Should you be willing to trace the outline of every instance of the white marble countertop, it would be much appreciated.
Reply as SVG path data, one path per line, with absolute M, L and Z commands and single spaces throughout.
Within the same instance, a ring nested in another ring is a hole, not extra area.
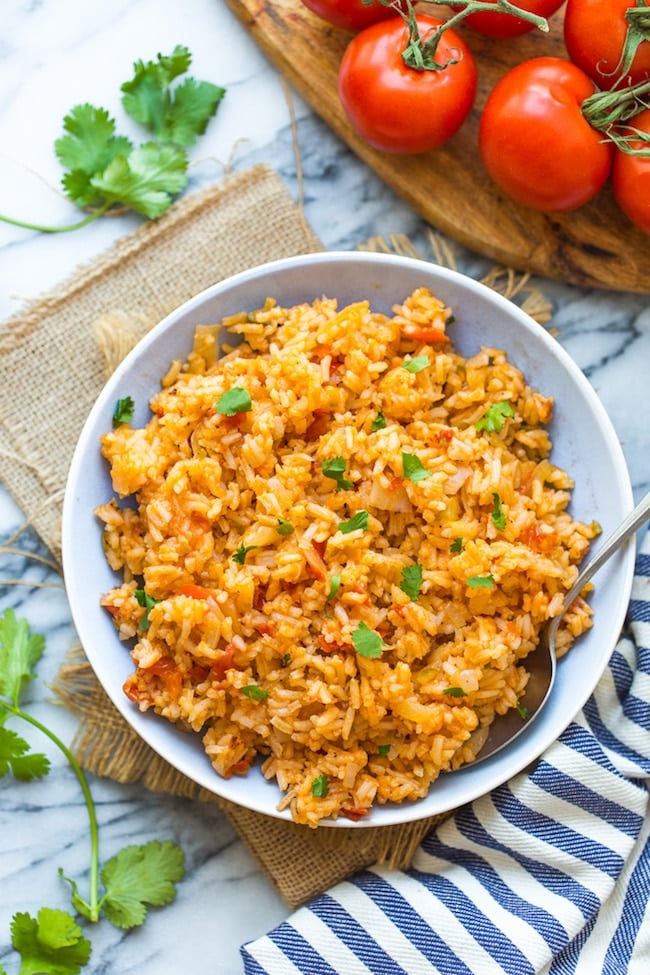
M 260 161 L 273 164 L 296 199 L 298 183 L 289 104 L 281 80 L 221 0 L 114 0 L 109 4 L 79 0 L 3 0 L 0 33 L 0 213 L 51 223 L 68 223 L 79 217 L 58 191 L 61 169 L 52 149 L 65 113 L 81 100 L 104 106 L 120 118 L 119 86 L 130 74 L 132 62 L 169 52 L 180 42 L 194 54 L 191 73 L 228 89 L 217 117 L 191 153 L 190 191 L 218 180 L 228 166 L 238 171 Z M 98 806 L 102 862 L 127 843 L 143 843 L 152 838 L 173 839 L 184 848 L 189 869 L 173 906 L 152 913 L 142 928 L 126 935 L 104 921 L 88 932 L 94 946 L 88 975 L 110 972 L 166 975 L 183 970 L 199 975 L 241 973 L 239 946 L 280 922 L 290 912 L 218 809 L 93 779 L 90 784 Z M 65 761 L 44 742 L 37 743 L 53 758 L 54 770 L 44 781 L 21 785 L 8 776 L 0 780 L 0 962 L 10 974 L 18 971 L 19 959 L 10 947 L 9 924 L 15 911 L 35 912 L 43 905 L 68 909 L 68 892 L 57 874 L 58 867 L 83 881 L 88 862 L 87 822 L 78 785 Z M 553 324 L 561 341 L 594 385 L 613 421 L 625 453 L 637 499 L 648 489 L 650 309 L 647 297 L 591 291 L 549 281 L 537 281 L 555 308 Z M 351 249 L 372 236 L 401 232 L 423 240 L 426 229 L 416 215 L 347 150 L 299 98 L 292 94 L 302 170 L 305 214 L 327 248 Z M 0 319 L 20 309 L 24 301 L 46 291 L 141 222 L 136 216 L 99 221 L 76 233 L 45 235 L 0 223 Z M 29 709 L 69 743 L 76 729 L 73 717 L 52 703 L 47 689 L 74 637 L 60 576 L 36 562 L 0 554 L 0 612 L 10 605 L 47 639 L 47 649 L 29 697 Z M 20 506 L 0 486 L 0 542 L 5 542 L 24 522 Z M 459 248 L 459 268 L 479 275 L 490 263 Z M 38 539 L 28 530 L 20 534 L 19 545 L 46 555 Z

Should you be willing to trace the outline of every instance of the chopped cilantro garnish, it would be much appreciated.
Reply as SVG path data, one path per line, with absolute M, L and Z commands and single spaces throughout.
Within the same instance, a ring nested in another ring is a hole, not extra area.
M 350 519 L 344 522 L 339 523 L 338 528 L 342 533 L 347 534 L 359 529 L 366 531 L 368 527 L 368 512 L 365 510 L 360 510 Z
M 450 552 L 454 554 L 460 554 L 463 549 L 463 543 L 464 541 L 462 537 L 455 538 L 450 547 Z
M 378 633 L 370 628 L 365 622 L 361 622 L 352 634 L 352 640 L 355 650 L 361 657 L 370 658 L 377 658 L 381 656 L 384 645 L 384 642 Z
M 466 692 L 462 687 L 458 686 L 451 686 L 444 689 L 443 693 L 451 697 L 459 697 L 466 696 Z
M 380 409 L 375 417 L 372 421 L 371 428 L 372 432 L 376 432 L 387 427 L 387 423 L 386 419 L 382 410 Z
M 339 456 L 322 461 L 321 469 L 324 476 L 335 481 L 337 485 L 337 490 L 348 490 L 354 487 L 353 483 L 343 477 L 346 469 L 347 463 L 343 457 Z
M 118 399 L 115 408 L 112 418 L 112 425 L 114 429 L 119 426 L 130 422 L 133 416 L 134 410 L 134 400 L 129 396 Z
M 421 590 L 423 577 L 423 572 L 422 568 L 419 564 L 415 563 L 403 568 L 401 575 L 400 589 L 413 601 L 417 600 Z
M 241 692 L 248 697 L 257 702 L 264 701 L 268 696 L 268 691 L 254 684 L 246 685 L 241 688 Z
M 321 774 L 312 781 L 311 790 L 313 796 L 317 798 L 324 798 L 328 795 L 329 789 L 329 780 L 327 775 Z
M 493 509 L 491 515 L 492 522 L 499 531 L 504 531 L 506 527 L 506 517 L 501 505 L 501 500 L 499 495 L 496 491 L 492 493 L 493 503 Z
M 389 753 L 391 748 L 391 744 L 382 744 L 378 746 L 378 752 L 381 757 L 386 757 Z
M 426 356 L 417 356 L 404 360 L 402 364 L 402 367 L 412 374 L 416 374 L 422 371 L 430 365 L 430 359 Z
M 402 456 L 403 476 L 411 481 L 415 483 L 432 476 L 432 472 L 426 469 L 418 457 L 413 454 L 402 452 Z
M 290 663 L 292 658 L 290 653 L 288 652 L 284 654 L 283 655 L 281 659 L 281 666 L 285 667 Z
M 327 602 L 329 602 L 336 598 L 340 588 L 341 584 L 341 575 L 338 573 L 334 573 L 330 578 L 330 585 L 329 592 L 327 598 Z
M 247 553 L 252 550 L 256 549 L 260 546 L 253 545 L 249 546 L 244 546 L 242 543 L 237 549 L 233 555 L 231 556 L 232 560 L 241 565 L 244 565 L 246 558 Z
M 494 575 L 488 574 L 484 576 L 478 575 L 470 577 L 467 580 L 468 587 L 473 588 L 493 588 L 495 583 Z
M 510 402 L 501 400 L 494 403 L 489 407 L 482 418 L 474 424 L 478 431 L 495 432 L 500 432 L 504 426 L 506 418 L 510 417 L 514 417 L 514 410 Z
M 522 720 L 527 720 L 528 716 L 528 710 L 518 699 L 516 703 L 516 708 Z
M 221 415 L 232 416 L 238 413 L 251 411 L 252 403 L 249 393 L 244 389 L 240 387 L 233 387 L 222 394 L 215 407 L 217 413 Z
M 143 607 L 145 611 L 139 625 L 139 630 L 144 630 L 148 628 L 150 623 L 149 616 L 150 610 L 159 602 L 146 593 L 144 589 L 137 589 L 134 594 L 139 606 Z
M 294 527 L 291 522 L 283 518 L 278 518 L 277 521 L 276 530 L 279 534 L 284 536 L 292 534 L 294 530 Z

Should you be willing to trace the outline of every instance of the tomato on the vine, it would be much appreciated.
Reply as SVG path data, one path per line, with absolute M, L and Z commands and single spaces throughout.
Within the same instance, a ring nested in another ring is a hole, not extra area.
M 498 10 L 494 12 L 487 10 L 468 14 L 461 22 L 478 33 L 494 38 L 507 38 L 519 36 L 536 29 L 535 24 L 521 18 Z M 515 0 L 516 6 L 521 9 L 540 16 L 546 19 L 552 16 L 563 4 L 565 0 Z M 458 11 L 464 8 L 452 5 L 452 9 Z
M 564 40 L 570 59 L 590 76 L 601 89 L 610 89 L 622 74 L 624 84 L 640 82 L 650 77 L 650 8 L 641 0 L 568 0 L 564 22 Z M 630 51 L 631 59 L 627 66 L 624 53 L 627 37 L 633 41 L 635 37 L 638 41 L 636 48 Z
M 477 68 L 471 52 L 463 40 L 451 30 L 443 31 L 434 57 L 439 68 L 417 69 L 409 66 L 401 56 L 409 42 L 409 30 L 402 17 L 382 21 L 358 33 L 346 48 L 339 70 L 339 97 L 350 123 L 369 144 L 383 152 L 407 154 L 427 152 L 443 144 L 457 132 L 471 111 L 477 91 Z M 424 42 L 442 25 L 441 21 L 426 15 L 417 15 L 415 19 L 420 36 Z
M 567 211 L 585 204 L 597 194 L 606 182 L 611 168 L 612 146 L 585 120 L 580 106 L 594 91 L 594 83 L 580 68 L 563 58 L 541 57 L 518 64 L 499 80 L 486 100 L 479 126 L 479 149 L 486 170 L 495 183 L 517 202 L 530 208 L 547 212 Z
M 645 233 L 650 235 L 650 157 L 623 151 L 617 148 L 614 153 L 612 172 L 612 189 L 617 203 L 632 223 Z M 645 109 L 626 123 L 629 129 L 647 133 L 650 139 L 650 109 Z M 648 143 L 632 140 L 629 147 L 633 149 L 648 148 Z
M 303 4 L 319 17 L 329 23 L 347 30 L 357 31 L 378 22 L 398 15 L 397 11 L 392 7 L 385 6 L 377 0 L 364 6 L 363 0 L 300 0 Z M 406 12 L 406 2 L 402 6 Z

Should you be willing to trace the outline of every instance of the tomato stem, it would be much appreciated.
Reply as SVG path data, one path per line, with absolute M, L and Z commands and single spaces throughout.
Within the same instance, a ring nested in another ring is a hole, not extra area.
M 627 9 L 625 13 L 625 19 L 628 25 L 620 58 L 615 68 L 609 73 L 603 71 L 599 68 L 605 77 L 612 77 L 617 76 L 616 84 L 623 82 L 631 67 L 638 48 L 645 41 L 650 41 L 650 7 L 646 0 L 636 0 L 636 5 Z
M 417 71 L 430 70 L 442 70 L 449 65 L 456 63 L 458 59 L 451 59 L 443 64 L 436 60 L 437 51 L 443 34 L 448 30 L 455 27 L 469 15 L 480 12 L 500 13 L 509 16 L 513 16 L 530 23 L 544 32 L 548 32 L 549 26 L 546 19 L 529 11 L 522 9 L 509 0 L 453 0 L 453 6 L 460 8 L 438 27 L 430 32 L 423 38 L 420 33 L 412 0 L 406 0 L 406 12 L 397 0 L 378 0 L 382 5 L 393 8 L 404 20 L 408 29 L 408 42 L 402 54 L 402 58 L 407 66 Z M 449 6 L 449 0 L 425 0 L 428 6 Z M 364 0 L 367 4 L 373 0 Z
M 606 91 L 597 91 L 582 103 L 581 110 L 586 121 L 594 128 L 604 133 L 609 141 L 613 142 L 617 148 L 626 153 L 639 156 L 650 156 L 650 134 L 637 129 L 628 123 L 638 114 L 649 107 L 648 101 L 644 96 L 650 94 L 650 81 L 643 81 L 623 89 Z

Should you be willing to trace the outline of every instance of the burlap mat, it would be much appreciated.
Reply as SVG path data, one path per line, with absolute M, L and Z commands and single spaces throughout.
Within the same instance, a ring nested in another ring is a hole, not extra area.
M 60 512 L 68 467 L 80 429 L 106 377 L 107 363 L 114 365 L 144 332 L 174 307 L 220 279 L 251 266 L 276 258 L 323 249 L 277 175 L 269 167 L 260 166 L 226 178 L 219 185 L 179 201 L 161 220 L 145 224 L 74 275 L 53 292 L 35 300 L 27 309 L 0 325 L 0 355 L 2 359 L 2 399 L 0 405 L 0 476 L 32 525 L 58 560 L 60 553 Z M 87 771 L 119 781 L 139 782 L 148 789 L 219 803 L 291 908 L 374 861 L 406 867 L 417 845 L 433 823 L 432 819 L 401 827 L 328 829 L 313 830 L 244 810 L 203 791 L 160 760 L 128 727 L 102 690 L 82 652 L 65 661 L 54 687 L 59 700 L 80 716 L 79 730 L 72 746 Z

